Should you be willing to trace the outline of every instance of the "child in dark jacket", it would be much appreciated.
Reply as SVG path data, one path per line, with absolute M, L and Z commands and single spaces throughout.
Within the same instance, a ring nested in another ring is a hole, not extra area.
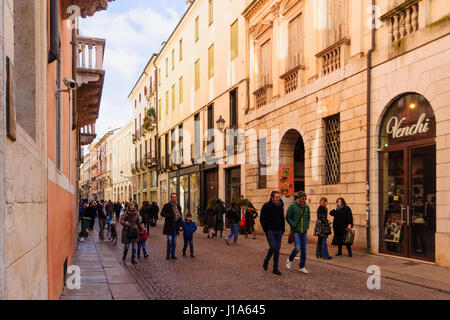
M 194 221 L 192 221 L 192 217 L 191 214 L 187 214 L 185 219 L 182 223 L 183 229 L 184 243 L 183 252 L 183 256 L 186 256 L 186 250 L 189 242 L 190 251 L 190 255 L 193 259 L 195 257 L 194 254 L 193 239 L 193 235 L 197 229 L 197 227 Z
M 141 257 L 140 254 L 141 250 L 141 248 L 143 249 L 144 257 L 144 258 L 148 258 L 150 256 L 147 254 L 146 245 L 146 241 L 148 238 L 148 234 L 146 229 L 144 223 L 141 223 L 141 227 L 139 230 L 139 238 L 138 247 L 137 256 L 140 260 Z

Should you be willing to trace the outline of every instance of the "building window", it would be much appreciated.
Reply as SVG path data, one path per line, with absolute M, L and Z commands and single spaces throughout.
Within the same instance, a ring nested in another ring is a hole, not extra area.
M 303 38 L 302 16 L 301 14 L 289 22 L 288 30 L 288 61 L 287 70 L 291 70 L 301 64 L 301 50 Z
M 184 40 L 180 39 L 179 44 L 179 61 L 182 61 L 183 57 L 183 41 Z
M 160 122 L 161 120 L 161 106 L 162 108 L 161 102 L 162 104 L 161 99 L 159 99 L 158 106 L 158 118 Z
M 271 84 L 271 43 L 270 39 L 263 43 L 260 49 L 260 69 L 261 71 L 259 80 L 260 84 L 260 88 L 268 84 Z
M 237 128 L 238 122 L 238 117 L 237 98 L 237 89 L 235 89 L 230 92 L 230 126 L 233 128 Z
M 231 26 L 231 60 L 234 60 L 238 55 L 238 20 L 236 20 Z
M 169 67 L 168 58 L 166 58 L 165 63 L 165 68 L 166 66 L 165 71 L 166 71 L 165 73 L 166 79 L 168 76 L 168 71 Z
M 172 87 L 172 110 L 175 110 L 176 101 L 175 99 L 176 95 L 175 86 L 174 84 Z
M 169 93 L 170 92 L 166 91 L 166 115 L 168 115 L 169 109 Z
M 194 116 L 194 155 L 191 155 L 191 158 L 197 159 L 200 158 L 200 149 L 201 145 L 200 140 L 201 142 L 200 131 L 200 115 L 199 113 Z
M 326 38 L 326 48 L 336 43 L 341 39 L 345 38 L 346 29 L 347 11 L 346 0 L 327 0 L 327 29 L 328 30 Z
M 172 70 L 174 70 L 175 66 L 175 49 L 172 49 Z
M 181 164 L 183 161 L 183 125 L 180 125 L 179 128 L 178 132 L 179 152 L 179 163 Z
M 199 39 L 199 16 L 197 16 L 195 20 L 195 41 L 197 42 Z
M 339 114 L 332 116 L 324 119 L 325 129 L 326 146 L 325 175 L 325 182 L 327 185 L 338 184 L 340 181 L 340 118 Z
M 214 45 L 211 45 L 208 50 L 208 70 L 209 78 L 210 80 L 213 76 L 214 78 Z
M 208 132 L 208 136 L 210 143 L 212 146 L 212 152 L 210 153 L 214 154 L 215 150 L 214 149 L 214 141 L 215 141 L 213 132 L 214 128 L 214 107 L 213 105 L 209 105 L 207 111 L 207 122 Z M 206 141 L 205 141 L 206 143 L 208 142 Z
M 197 60 L 195 63 L 195 90 L 198 90 L 200 87 L 200 60 Z
M 180 104 L 183 103 L 183 78 L 182 76 L 179 80 L 179 102 Z
M 213 6 L 214 8 L 213 1 L 214 0 L 209 0 L 209 25 L 211 25 L 212 24 L 214 19 L 213 20 L 214 11 Z
M 267 161 L 267 138 L 263 138 L 258 140 L 258 189 L 266 189 L 267 187 L 267 175 L 266 171 L 267 165 L 266 159 Z

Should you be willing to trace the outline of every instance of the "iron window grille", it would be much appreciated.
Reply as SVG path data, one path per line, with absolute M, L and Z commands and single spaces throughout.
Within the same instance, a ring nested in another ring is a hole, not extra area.
M 325 184 L 330 185 L 336 184 L 340 183 L 340 118 L 339 114 L 326 118 L 325 120 L 324 118 L 325 124 L 326 150 L 326 158 L 325 165 L 326 169 L 325 176 Z

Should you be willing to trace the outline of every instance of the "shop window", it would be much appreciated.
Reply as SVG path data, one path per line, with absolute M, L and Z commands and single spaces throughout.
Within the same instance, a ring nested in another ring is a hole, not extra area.
M 266 172 L 267 164 L 267 138 L 263 138 L 258 140 L 258 189 L 266 189 L 267 187 L 267 176 Z
M 325 169 L 325 184 L 329 185 L 338 184 L 340 181 L 340 118 L 339 114 L 324 119 L 325 125 L 326 150 Z

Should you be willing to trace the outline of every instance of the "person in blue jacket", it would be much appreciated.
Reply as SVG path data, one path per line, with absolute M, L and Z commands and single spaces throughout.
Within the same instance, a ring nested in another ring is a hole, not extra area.
M 197 229 L 197 227 L 194 221 L 192 221 L 192 215 L 188 213 L 186 216 L 186 218 L 182 223 L 184 240 L 183 255 L 184 256 L 186 256 L 186 252 L 188 244 L 189 244 L 190 251 L 190 255 L 193 259 L 196 256 L 194 256 L 193 235 Z

